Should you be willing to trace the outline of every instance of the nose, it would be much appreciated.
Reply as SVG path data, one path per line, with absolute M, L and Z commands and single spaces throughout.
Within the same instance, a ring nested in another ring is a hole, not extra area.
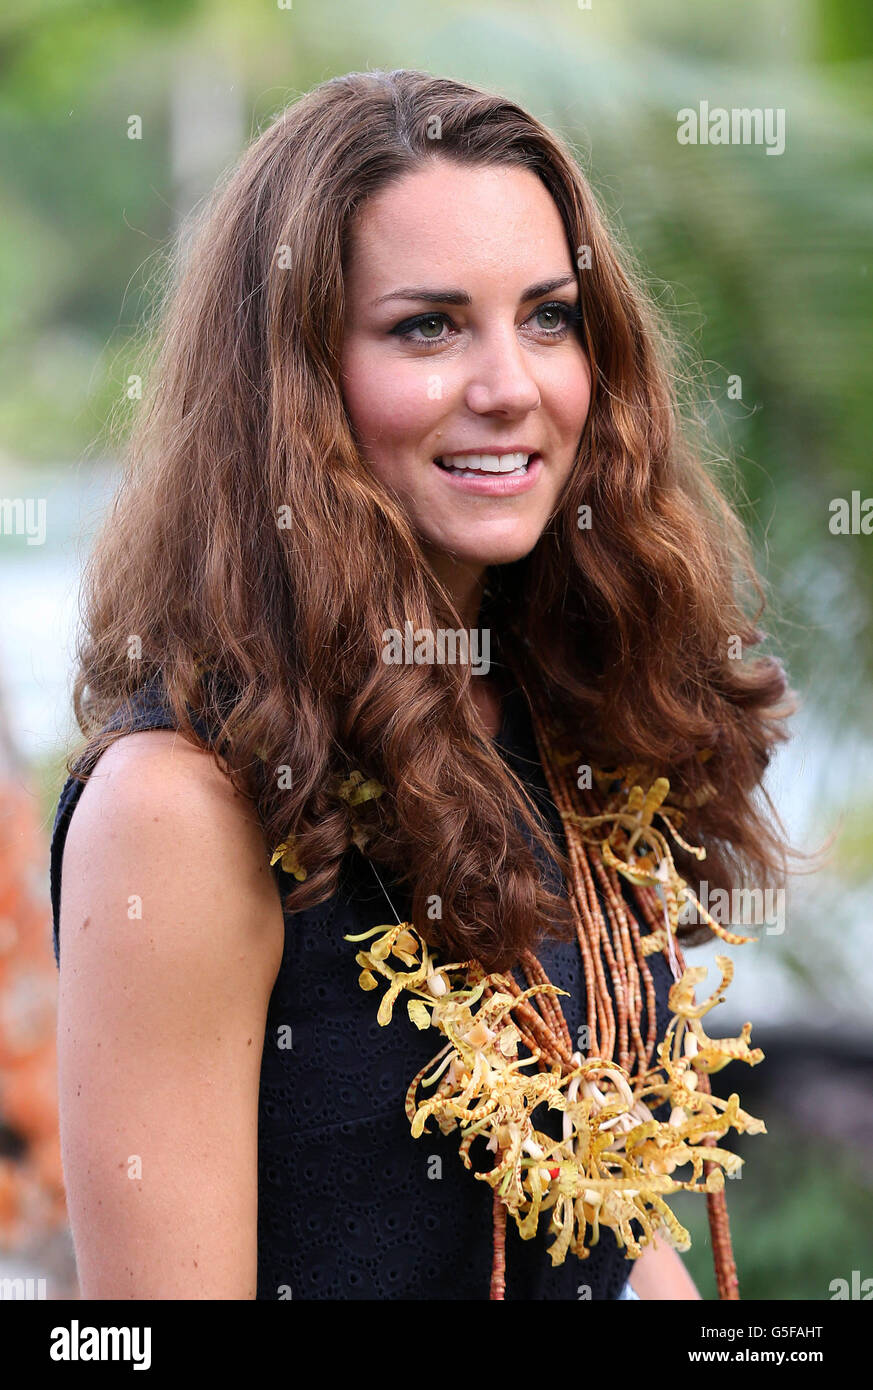
M 514 326 L 497 328 L 482 345 L 475 357 L 470 356 L 470 376 L 465 393 L 466 405 L 475 413 L 514 416 L 527 414 L 540 406 L 540 393 Z

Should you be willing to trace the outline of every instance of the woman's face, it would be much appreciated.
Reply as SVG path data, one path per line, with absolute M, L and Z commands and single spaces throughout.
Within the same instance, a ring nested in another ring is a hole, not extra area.
M 346 277 L 346 314 L 342 358 L 342 387 L 349 419 L 363 457 L 381 482 L 400 499 L 438 573 L 457 564 L 480 575 L 486 566 L 514 561 L 530 553 L 552 515 L 573 466 L 590 401 L 591 375 L 578 328 L 578 276 L 557 207 L 536 174 L 514 166 L 469 167 L 440 157 L 426 169 L 404 176 L 363 205 L 352 230 Z M 445 470 L 435 458 L 463 465 L 466 454 L 472 477 Z

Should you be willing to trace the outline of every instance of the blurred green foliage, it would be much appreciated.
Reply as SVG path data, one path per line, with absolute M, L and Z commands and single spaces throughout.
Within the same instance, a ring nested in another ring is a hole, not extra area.
M 796 1129 L 787 1120 L 767 1114 L 768 1136 L 756 1136 L 737 1149 L 746 1161 L 742 1177 L 724 1183 L 741 1299 L 748 1300 L 801 1299 L 829 1301 L 831 1280 L 842 1278 L 851 1281 L 852 1270 L 861 1268 L 862 1278 L 871 1275 L 868 1260 L 871 1186 L 852 1154 Z M 689 1232 L 693 1246 L 682 1257 L 703 1298 L 713 1300 L 717 1295 L 705 1198 L 685 1193 L 669 1201 L 673 1211 Z

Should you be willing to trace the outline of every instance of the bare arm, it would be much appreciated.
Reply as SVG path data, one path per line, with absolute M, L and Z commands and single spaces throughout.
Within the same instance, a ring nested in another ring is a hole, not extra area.
M 260 1067 L 267 1005 L 281 958 L 284 927 L 281 906 L 255 811 L 204 753 L 170 731 L 146 731 L 126 736 L 102 755 L 71 819 L 63 859 L 58 1027 L 59 1108 L 65 1182 L 83 1298 L 254 1298 L 256 1289 L 257 1115 Z
M 631 1286 L 642 1300 L 693 1300 L 701 1297 L 678 1252 L 668 1245 L 653 1239 L 633 1265 L 630 1277 Z

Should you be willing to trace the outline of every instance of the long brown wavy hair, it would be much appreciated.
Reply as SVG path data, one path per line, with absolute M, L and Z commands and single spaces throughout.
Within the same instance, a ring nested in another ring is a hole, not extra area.
M 644 764 L 669 777 L 673 791 L 693 796 L 706 778 L 716 793 L 689 815 L 684 835 L 707 848 L 706 875 L 712 887 L 770 883 L 783 874 L 788 851 L 761 778 L 793 704 L 779 660 L 745 653 L 764 638 L 756 625 L 765 601 L 744 529 L 704 463 L 678 399 L 678 347 L 661 311 L 655 310 L 567 144 L 506 97 L 422 71 L 347 74 L 323 83 L 281 113 L 248 148 L 200 212 L 187 244 L 165 259 L 170 281 L 152 344 L 150 384 L 128 443 L 125 476 L 87 566 L 73 706 L 87 746 L 66 767 L 87 778 L 101 752 L 128 729 L 129 699 L 148 681 L 160 681 L 182 734 L 204 745 L 192 717 L 213 730 L 206 744 L 258 809 L 268 849 L 292 840 L 307 874 L 284 898 L 292 912 L 331 896 L 355 826 L 366 825 L 368 856 L 412 888 L 413 919 L 456 958 L 476 957 L 488 968 L 506 968 L 546 925 L 561 935 L 571 930 L 565 899 L 547 891 L 519 820 L 568 871 L 524 789 L 485 736 L 465 665 L 386 665 L 381 658 L 385 629 L 463 627 L 450 596 L 429 568 L 410 520 L 360 458 L 339 385 L 350 225 L 363 201 L 432 159 L 532 169 L 556 201 L 572 252 L 590 247 L 590 266 L 579 269 L 584 344 L 592 370 L 593 398 L 574 467 L 556 511 L 533 550 L 519 562 L 491 569 L 479 625 L 490 628 L 493 664 L 517 677 L 530 701 L 574 731 L 591 765 Z M 387 792 L 353 813 L 335 788 L 357 768 Z M 427 898 L 442 897 L 442 921 L 429 921 Z M 708 937 L 707 928 L 684 927 L 685 943 Z M 582 505 L 592 508 L 592 528 L 577 525 Z

